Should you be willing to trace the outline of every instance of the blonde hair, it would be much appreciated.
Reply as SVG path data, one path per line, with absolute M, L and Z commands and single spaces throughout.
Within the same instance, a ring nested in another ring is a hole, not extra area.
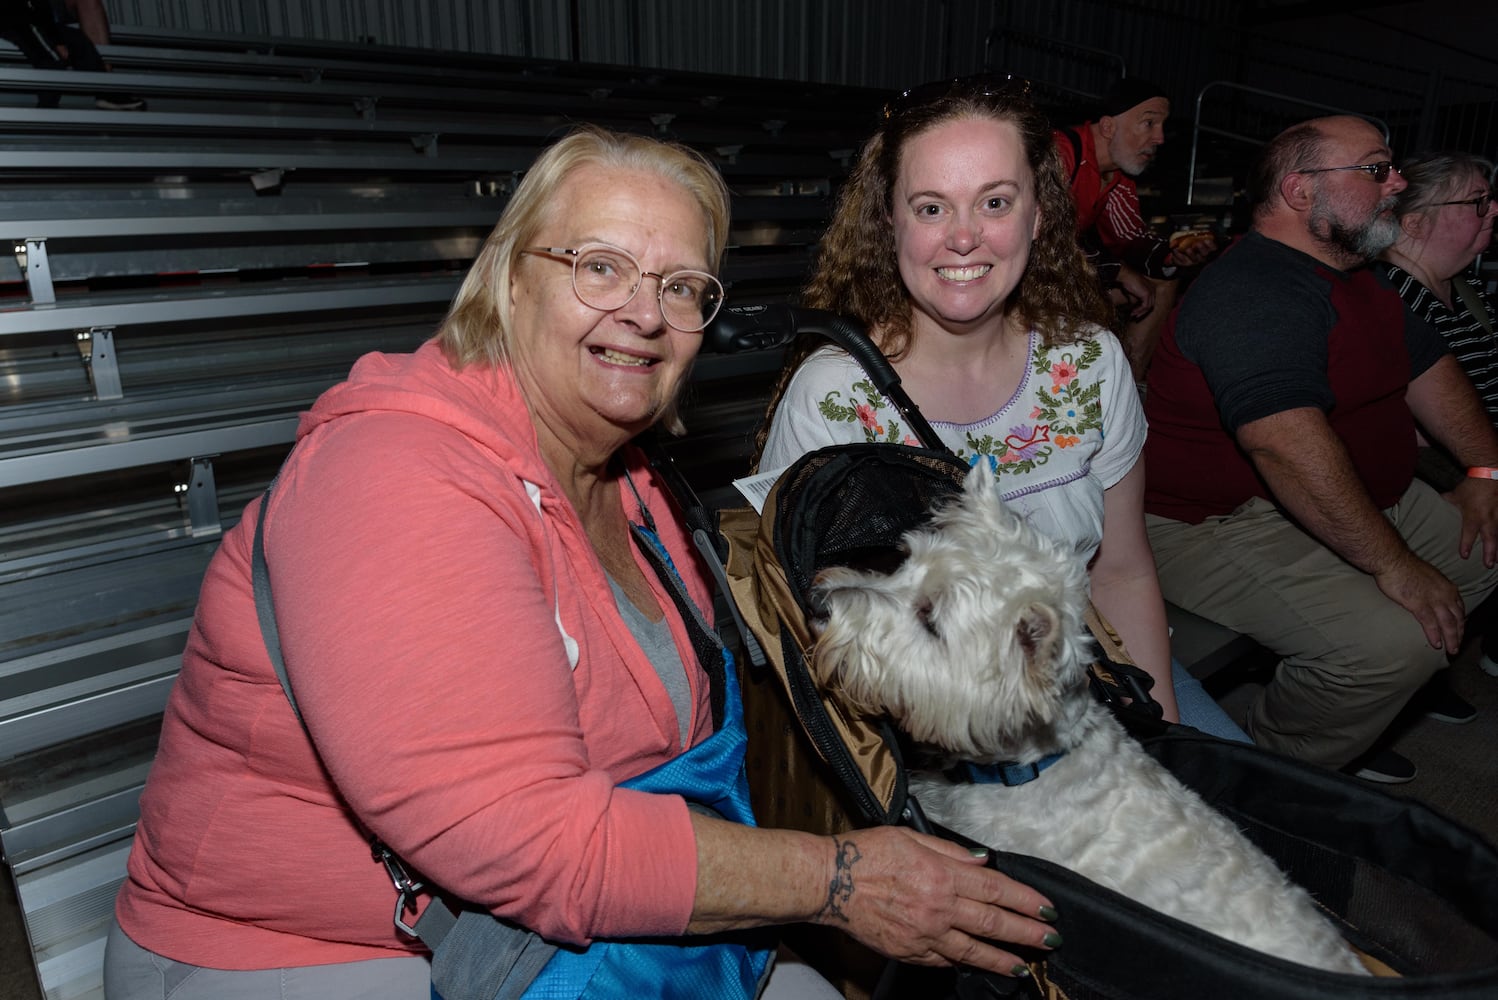
M 584 125 L 571 132 L 541 154 L 522 180 L 464 279 L 435 338 L 449 361 L 459 369 L 473 364 L 504 365 L 510 361 L 510 279 L 522 248 L 530 244 L 548 219 L 559 188 L 574 171 L 586 165 L 653 173 L 676 183 L 690 193 L 702 210 L 706 225 L 706 259 L 712 272 L 720 268 L 728 234 L 730 197 L 718 170 L 700 154 L 680 144 Z

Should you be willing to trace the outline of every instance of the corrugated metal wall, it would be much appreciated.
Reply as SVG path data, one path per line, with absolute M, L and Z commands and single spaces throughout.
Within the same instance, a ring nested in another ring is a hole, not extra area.
M 444 51 L 476 52 L 896 88 L 929 79 L 974 71 L 982 66 L 985 52 L 1023 63 L 1022 47 L 997 43 L 1004 31 L 1054 38 L 1119 54 L 1133 72 L 1142 73 L 1166 42 L 1172 57 L 1184 61 L 1183 73 L 1210 48 L 1211 24 L 1236 24 L 1238 5 L 1225 0 L 1132 2 L 1084 0 L 1008 3 L 997 0 L 516 0 L 106 0 L 115 25 L 144 30 L 358 42 L 364 40 Z M 1083 71 L 1076 82 L 1086 89 Z
M 1241 31 L 1243 4 L 1232 0 L 732 0 L 105 0 L 116 26 L 151 32 L 249 36 L 354 43 L 364 40 L 443 52 L 468 52 L 899 89 L 932 79 L 990 69 L 1014 72 L 1064 92 L 1095 96 L 1120 74 L 1153 78 L 1175 99 L 1178 119 L 1187 119 L 1200 92 L 1215 81 L 1252 86 L 1350 109 L 1409 120 L 1403 141 L 1425 146 L 1459 146 L 1490 154 L 1495 133 L 1494 60 L 1479 52 L 1462 53 L 1435 43 L 1415 45 L 1400 30 L 1345 16 L 1320 34 L 1338 39 L 1334 47 L 1306 43 L 1303 20 L 1265 30 Z

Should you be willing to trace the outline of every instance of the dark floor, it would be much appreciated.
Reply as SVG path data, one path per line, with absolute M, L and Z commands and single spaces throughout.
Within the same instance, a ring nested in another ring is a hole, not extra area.
M 1480 651 L 1475 639 L 1467 642 L 1449 670 L 1452 689 L 1480 710 L 1477 718 L 1463 725 L 1445 724 L 1418 715 L 1402 718 L 1393 730 L 1392 748 L 1415 763 L 1419 774 L 1407 784 L 1380 786 L 1391 793 L 1420 800 L 1484 836 L 1490 844 L 1498 846 L 1498 678 L 1488 676 L 1477 667 Z M 1247 705 L 1261 688 L 1249 682 L 1230 691 L 1219 700 L 1240 724 Z
M 1386 786 L 1391 793 L 1421 800 L 1483 835 L 1491 843 L 1498 846 L 1498 678 L 1486 676 L 1477 666 L 1478 651 L 1475 641 L 1467 644 L 1452 666 L 1453 689 L 1479 708 L 1479 717 L 1466 725 L 1448 725 L 1421 717 L 1408 720 L 1395 739 L 1394 748 L 1414 761 L 1420 770 L 1415 780 L 1402 786 Z M 9 872 L 0 881 L 0 1000 L 44 1000 L 35 975 Z M 1241 721 L 1242 712 L 1258 688 L 1247 682 L 1223 696 L 1223 705 Z

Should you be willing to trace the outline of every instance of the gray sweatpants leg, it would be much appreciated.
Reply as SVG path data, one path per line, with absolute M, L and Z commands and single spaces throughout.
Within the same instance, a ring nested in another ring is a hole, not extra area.
M 1284 658 L 1271 683 L 1250 710 L 1246 729 L 1258 745 L 1328 767 L 1342 767 L 1371 747 L 1415 691 L 1448 662 L 1445 651 L 1431 648 L 1414 616 L 1384 596 L 1371 577 L 1345 562 L 1283 516 L 1271 502 L 1256 498 L 1230 514 L 1193 525 L 1148 515 L 1146 522 L 1166 600 L 1252 637 Z M 1457 556 L 1461 514 L 1427 485 L 1417 480 L 1385 515 L 1417 554 L 1431 562 L 1459 587 L 1469 611 L 1498 585 L 1498 571 L 1483 567 L 1480 542 L 1466 561 Z

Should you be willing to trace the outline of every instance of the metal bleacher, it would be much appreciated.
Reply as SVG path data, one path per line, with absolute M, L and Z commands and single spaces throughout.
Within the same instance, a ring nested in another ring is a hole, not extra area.
M 222 533 L 273 474 L 295 435 L 298 414 L 367 350 L 409 350 L 429 336 L 523 170 L 543 145 L 580 121 L 682 140 L 716 160 L 734 192 L 734 226 L 724 280 L 734 303 L 782 301 L 801 282 L 836 189 L 881 97 L 859 89 L 382 48 L 117 35 L 108 75 L 35 70 L 0 50 L 0 224 L 13 252 L 0 259 L 0 844 L 14 879 L 41 984 L 48 998 L 98 997 L 103 936 L 124 864 L 165 698 L 178 668 L 202 573 Z M 690 481 L 708 491 L 747 469 L 748 438 L 781 357 L 770 352 L 701 358 L 684 414 L 693 433 L 672 447 Z M 95 109 L 95 93 L 127 90 L 150 102 L 139 113 Z

